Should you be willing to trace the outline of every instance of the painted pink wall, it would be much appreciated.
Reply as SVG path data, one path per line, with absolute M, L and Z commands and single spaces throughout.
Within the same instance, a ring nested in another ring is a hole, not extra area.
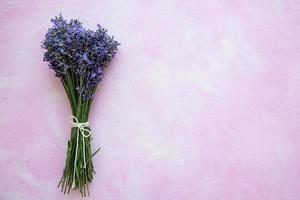
M 94 28 L 98 22 L 107 27 L 122 45 L 97 93 L 90 120 L 94 138 L 93 148 L 101 146 L 101 150 L 94 160 L 97 173 L 91 187 L 91 200 L 284 200 L 300 200 L 300 23 L 300 2 L 288 0 L 235 1 L 165 0 L 134 0 L 70 1 L 47 0 L 1 0 L 0 7 L 0 200 L 47 200 L 80 199 L 78 192 L 65 197 L 56 187 L 64 166 L 66 146 L 70 127 L 68 120 L 70 113 L 66 96 L 59 81 L 42 61 L 42 52 L 40 45 L 52 17 L 61 12 L 67 18 L 79 18 L 88 28 Z

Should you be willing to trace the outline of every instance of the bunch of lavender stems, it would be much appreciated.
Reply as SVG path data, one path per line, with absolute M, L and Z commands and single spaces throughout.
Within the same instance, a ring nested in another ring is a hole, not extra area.
M 85 150 L 81 142 L 77 142 L 77 140 L 81 141 L 83 136 L 79 133 L 79 138 L 77 138 L 77 127 L 73 127 L 71 130 L 71 136 L 68 142 L 66 162 L 62 177 L 57 187 L 61 186 L 61 191 L 65 193 L 69 193 L 72 187 L 78 188 L 84 198 L 87 194 L 89 197 L 89 192 L 88 183 L 92 181 L 93 177 L 94 169 L 92 162 L 92 156 L 96 154 L 100 148 L 92 155 L 90 143 L 92 137 L 88 137 L 84 140 L 85 144 Z M 77 96 L 75 86 L 82 83 L 83 79 L 82 76 L 78 79 L 71 74 L 68 70 L 64 76 L 63 74 L 62 81 L 63 85 L 68 97 L 73 116 L 75 116 L 80 122 L 84 122 L 88 121 L 89 112 L 92 101 L 92 99 L 84 100 L 81 95 Z M 77 165 L 75 171 L 76 175 L 75 180 L 75 187 L 73 184 L 73 178 L 74 164 L 76 145 L 78 145 Z M 83 154 L 85 154 L 86 163 L 86 167 L 84 169 Z M 77 81 L 77 83 L 74 82 Z
M 49 28 L 42 43 L 42 47 L 47 51 L 44 54 L 44 61 L 49 62 L 50 68 L 54 70 L 56 76 L 60 79 L 68 97 L 72 113 L 72 122 L 78 125 L 78 123 L 87 123 L 93 98 L 98 84 L 103 78 L 104 70 L 109 64 L 116 53 L 119 43 L 111 36 L 107 35 L 107 30 L 98 25 L 98 29 L 95 31 L 83 28 L 81 23 L 77 20 L 66 21 L 61 15 L 51 20 L 53 27 Z M 73 126 L 71 130 L 71 135 L 68 142 L 65 166 L 62 177 L 58 185 L 65 194 L 70 192 L 70 189 L 79 189 L 82 197 L 89 196 L 89 191 L 88 184 L 93 180 L 93 173 L 95 173 L 92 161 L 92 157 L 99 151 L 99 149 L 92 154 L 90 143 L 91 139 L 90 135 L 85 135 L 85 131 L 90 133 L 90 129 L 87 124 L 84 128 Z

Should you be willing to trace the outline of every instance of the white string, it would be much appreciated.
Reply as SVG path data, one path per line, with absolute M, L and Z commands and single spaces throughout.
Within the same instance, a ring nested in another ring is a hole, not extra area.
M 74 116 L 70 116 L 70 122 L 72 126 L 78 128 L 77 131 L 76 147 L 74 163 L 73 179 L 72 188 L 75 188 L 75 174 L 77 158 L 78 151 L 79 135 L 79 131 L 80 131 L 82 135 L 83 151 L 83 156 L 84 164 L 83 168 L 86 168 L 85 150 L 85 137 L 89 137 L 91 135 L 91 131 L 87 128 L 89 126 L 89 122 L 88 121 L 86 122 L 80 123 L 76 117 Z

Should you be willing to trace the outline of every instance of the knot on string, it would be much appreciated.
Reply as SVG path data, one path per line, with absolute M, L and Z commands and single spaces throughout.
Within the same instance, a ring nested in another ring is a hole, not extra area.
M 88 120 L 87 122 L 79 122 L 77 118 L 74 116 L 70 116 L 70 122 L 72 126 L 73 127 L 77 127 L 80 131 L 83 137 L 89 137 L 91 135 L 91 131 L 88 128 L 89 124 Z

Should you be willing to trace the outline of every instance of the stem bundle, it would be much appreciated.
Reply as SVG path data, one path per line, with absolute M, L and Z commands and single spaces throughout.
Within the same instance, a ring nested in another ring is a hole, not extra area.
M 82 197 L 89 196 L 89 192 L 88 183 L 92 182 L 93 177 L 93 173 L 95 173 L 92 161 L 92 156 L 99 151 L 99 149 L 93 154 L 92 154 L 90 142 L 92 137 L 84 137 L 84 135 L 80 133 L 79 127 L 72 127 L 71 132 L 70 138 L 68 142 L 66 162 L 62 177 L 57 187 L 61 187 L 61 191 L 65 193 L 69 193 L 71 188 L 74 189 L 79 189 Z M 76 89 L 74 86 L 76 85 L 73 81 L 69 72 L 67 71 L 66 75 L 62 76 L 62 81 L 69 100 L 73 116 L 77 118 L 79 122 L 87 122 L 88 120 L 91 103 L 93 99 L 85 100 L 80 95 L 77 97 Z M 84 141 L 84 145 L 82 142 L 79 141 Z M 88 127 L 89 131 L 91 129 Z M 74 170 L 75 172 L 75 177 L 74 174 Z

